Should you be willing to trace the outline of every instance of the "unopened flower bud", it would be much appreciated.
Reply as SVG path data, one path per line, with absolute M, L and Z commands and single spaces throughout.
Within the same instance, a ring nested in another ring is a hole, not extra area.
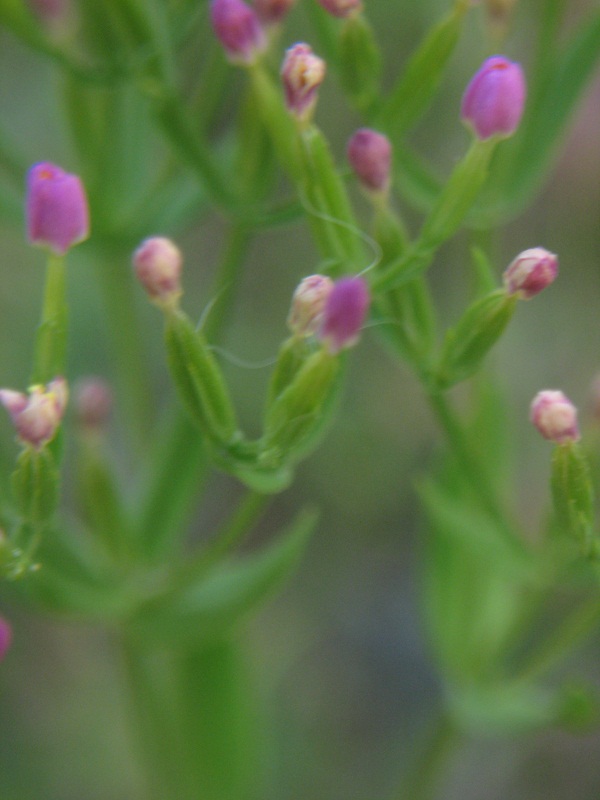
M 242 0 L 212 0 L 210 8 L 211 21 L 216 35 L 223 46 L 229 60 L 235 63 L 248 64 L 253 63 L 266 47 L 267 41 L 256 11 L 250 7 Z
M 166 307 L 176 305 L 182 293 L 180 282 L 182 263 L 182 255 L 180 250 L 170 239 L 163 237 L 152 237 L 143 241 L 134 253 L 133 258 L 133 264 L 137 277 L 152 300 L 159 305 Z
M 334 16 L 340 18 L 344 18 L 356 13 L 362 9 L 362 4 L 361 0 L 318 0 L 319 4 L 329 13 Z
M 508 295 L 517 294 L 523 299 L 529 299 L 537 294 L 553 282 L 558 275 L 558 257 L 541 247 L 536 247 L 524 251 L 515 258 L 503 274 L 503 280 Z
M 35 164 L 28 172 L 26 210 L 28 238 L 31 244 L 46 248 L 58 255 L 62 255 L 74 245 L 86 239 L 89 235 L 89 213 L 85 190 L 79 177 L 65 172 L 60 168 L 48 162 Z
M 33 12 L 41 21 L 50 25 L 54 25 L 59 22 L 63 21 L 69 11 L 69 0 L 28 0 L 28 4 Z
M 318 335 L 333 355 L 341 350 L 352 346 L 358 341 L 359 335 L 370 304 L 370 297 L 368 288 L 365 280 L 358 276 L 339 279 L 335 284 L 327 299 L 323 315 L 323 322 Z
M 289 111 L 301 121 L 307 121 L 311 115 L 317 100 L 317 91 L 324 79 L 326 72 L 326 64 L 324 60 L 314 54 L 308 44 L 298 43 L 289 48 L 286 53 L 281 70 L 286 102 Z
M 49 442 L 54 436 L 60 424 L 66 407 L 68 396 L 67 382 L 60 377 L 50 382 L 47 386 L 35 385 L 28 390 L 28 395 L 9 389 L 0 389 L 0 402 L 8 410 L 19 437 L 23 443 L 39 449 Z
M 536 395 L 531 404 L 530 411 L 530 419 L 543 437 L 560 445 L 578 441 L 580 437 L 577 418 L 577 410 L 570 400 L 559 390 L 543 390 Z
M 254 0 L 254 7 L 262 23 L 266 25 L 273 25 L 281 22 L 288 13 L 297 0 Z
M 93 376 L 80 379 L 74 389 L 74 405 L 77 418 L 81 425 L 88 430 L 99 430 L 106 424 L 112 410 L 113 398 L 111 387 L 103 378 Z
M 463 121 L 470 125 L 478 138 L 484 140 L 494 136 L 507 137 L 513 134 L 519 125 L 523 112 L 526 94 L 526 84 L 524 74 L 520 65 L 501 56 L 492 56 L 485 61 L 468 85 L 462 100 L 461 114 Z
M 367 128 L 363 128 L 356 131 L 349 141 L 347 148 L 347 158 L 353 170 L 366 190 L 379 193 L 388 191 L 390 180 L 392 150 L 389 139 L 384 135 L 376 131 Z
M 0 616 L 0 661 L 2 661 L 10 647 L 12 639 L 12 628 L 6 619 Z
M 504 23 L 508 20 L 518 0 L 485 0 L 486 11 L 494 22 Z
M 307 336 L 314 335 L 320 328 L 322 324 L 325 305 L 334 285 L 332 280 L 326 276 L 318 275 L 312 275 L 303 279 L 294 292 L 287 322 L 290 329 L 296 336 Z

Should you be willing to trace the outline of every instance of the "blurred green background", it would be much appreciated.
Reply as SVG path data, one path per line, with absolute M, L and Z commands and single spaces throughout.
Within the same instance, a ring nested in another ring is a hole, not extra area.
M 279 800 L 370 800 L 389 796 L 415 739 L 423 734 L 439 702 L 440 686 L 419 611 L 423 527 L 414 486 L 443 444 L 414 378 L 383 351 L 373 331 L 368 331 L 354 353 L 340 410 L 322 446 L 299 469 L 294 487 L 279 497 L 251 540 L 263 542 L 307 500 L 323 510 L 318 530 L 293 581 L 238 633 L 255 672 L 257 692 L 264 702 L 273 752 L 272 765 Z M 515 505 L 532 536 L 547 505 L 549 448 L 527 424 L 529 399 L 541 388 L 562 388 L 580 408 L 585 434 L 600 440 L 591 408 L 590 385 L 600 367 L 600 74 L 581 100 L 554 168 L 532 207 L 500 230 L 494 250 L 498 274 L 520 250 L 540 245 L 560 255 L 560 279 L 531 304 L 523 304 L 492 359 L 513 432 Z M 12 800 L 143 800 L 143 784 L 129 718 L 122 666 L 109 633 L 74 622 L 42 617 L 17 607 L 3 591 L 1 611 L 14 624 L 14 646 L 0 669 L 0 799 Z M 469 740 L 456 754 L 440 797 L 446 800 L 596 800 L 600 795 L 600 734 L 573 735 L 554 730 L 527 738 Z M 273 356 L 283 336 L 290 295 L 299 280 L 319 263 L 304 225 L 273 229 L 254 240 L 223 347 L 242 360 L 255 363 Z M 0 126 L 30 162 L 49 159 L 75 172 L 79 165 L 61 119 L 58 74 L 5 30 L 0 30 Z M 102 299 L 102 268 L 92 242 L 69 257 L 71 320 L 70 380 L 93 372 L 113 380 L 118 401 L 110 437 L 124 481 L 134 484 L 141 465 L 123 445 L 126 420 L 119 406 L 120 388 L 112 348 L 129 331 L 113 329 Z M 2 386 L 26 386 L 42 290 L 43 256 L 25 245 L 19 206 L 0 204 L 0 326 Z M 446 175 L 469 139 L 458 119 L 459 98 L 468 79 L 489 51 L 479 12 L 469 20 L 439 98 L 412 138 Z M 385 55 L 385 79 L 388 84 L 426 29 L 450 5 L 440 0 L 364 0 Z M 184 306 L 193 317 L 201 314 L 226 232 L 220 215 L 210 213 L 175 233 L 186 257 Z M 445 247 L 429 275 L 444 320 L 450 324 L 466 303 L 468 235 Z M 160 339 L 161 318 L 137 291 L 147 362 L 153 384 L 151 436 L 171 397 Z M 323 87 L 317 116 L 341 165 L 346 140 L 358 124 L 331 74 Z M 234 366 L 223 361 L 245 427 L 256 431 L 268 371 Z M 195 536 L 207 536 L 240 493 L 233 479 L 216 475 L 192 526 Z M 527 65 L 536 32 L 530 20 L 538 0 L 521 0 L 503 52 Z M 598 641 L 568 665 L 568 672 L 600 686 Z M 282 37 L 282 47 L 311 35 L 303 6 L 314 0 L 299 0 Z M 17 452 L 7 417 L 0 421 L 0 446 L 9 464 Z M 569 0 L 571 26 L 597 5 L 590 0 Z M 194 77 L 193 47 L 188 46 L 186 81 Z M 457 401 L 468 403 L 468 389 L 457 392 Z M 233 71 L 230 78 L 237 87 L 244 77 Z M 412 226 L 419 217 L 406 209 Z M 174 233 L 169 228 L 144 233 Z

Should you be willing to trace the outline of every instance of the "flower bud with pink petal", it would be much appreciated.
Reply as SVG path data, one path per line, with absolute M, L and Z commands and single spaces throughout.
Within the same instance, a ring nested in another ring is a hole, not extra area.
M 241 0 L 212 0 L 210 7 L 211 22 L 216 35 L 222 45 L 229 60 L 235 63 L 248 65 L 254 63 L 267 46 L 267 40 L 256 11 Z
M 334 286 L 333 282 L 329 277 L 320 275 L 312 275 L 303 279 L 296 289 L 293 296 L 290 311 L 287 322 L 290 329 L 296 336 L 304 337 L 314 335 L 321 328 L 325 306 L 328 298 Z
M 281 74 L 285 95 L 286 104 L 289 111 L 301 121 L 305 122 L 310 119 L 317 100 L 317 91 L 324 79 L 326 72 L 326 64 L 324 60 L 314 54 L 310 46 L 304 43 L 298 43 L 287 49 L 281 70 Z
M 86 239 L 89 235 L 89 214 L 86 193 L 80 178 L 64 171 L 59 167 L 46 161 L 34 165 L 29 171 L 27 179 L 26 217 L 28 239 L 31 244 L 43 247 L 58 255 L 63 255 L 74 245 Z
M 358 13 L 362 8 L 362 4 L 361 0 L 317 0 L 322 7 L 329 13 L 334 16 L 340 18 L 346 18 L 354 13 Z
M 512 135 L 518 127 L 523 113 L 526 95 L 526 84 L 523 70 L 518 63 L 510 61 L 503 56 L 492 56 L 485 61 L 468 85 L 463 97 L 461 111 L 462 118 L 473 130 L 478 139 L 484 140 L 495 136 L 504 138 Z
M 254 0 L 254 7 L 260 20 L 264 25 L 269 26 L 280 23 L 290 11 L 296 0 Z
M 26 394 L 8 389 L 0 389 L 0 403 L 6 408 L 10 415 L 20 440 L 25 444 L 40 449 L 53 438 L 62 420 L 68 399 L 68 391 L 67 384 L 64 378 L 58 377 L 45 386 L 39 385 L 32 386 Z
M 113 392 L 107 381 L 97 376 L 90 376 L 79 379 L 74 388 L 74 406 L 77 419 L 84 429 L 91 430 L 100 430 L 106 425 L 111 413 L 113 402 Z
M 369 128 L 361 128 L 354 133 L 347 144 L 347 158 L 353 170 L 364 188 L 368 191 L 378 193 L 388 192 L 390 180 L 392 153 L 391 143 L 385 135 Z
M 0 661 L 2 661 L 10 647 L 12 640 L 12 629 L 10 624 L 4 617 L 0 616 Z
M 577 416 L 577 409 L 561 390 L 543 390 L 536 395 L 531 404 L 530 411 L 530 420 L 535 426 L 543 437 L 559 445 L 576 442 L 580 437 Z
M 180 281 L 182 265 L 182 254 L 178 247 L 169 239 L 165 237 L 150 237 L 142 242 L 133 254 L 133 265 L 137 277 L 152 301 L 163 307 L 176 307 L 182 292 Z
M 503 274 L 503 281 L 508 295 L 516 294 L 523 299 L 530 299 L 549 285 L 556 279 L 558 272 L 558 256 L 540 247 L 536 247 L 524 251 L 515 258 Z
M 361 329 L 368 311 L 370 303 L 370 293 L 366 282 L 361 276 L 345 277 L 336 281 L 327 299 L 323 314 L 323 321 L 318 336 L 320 340 L 324 342 L 330 353 L 335 354 L 344 349 L 351 347 L 358 341 Z

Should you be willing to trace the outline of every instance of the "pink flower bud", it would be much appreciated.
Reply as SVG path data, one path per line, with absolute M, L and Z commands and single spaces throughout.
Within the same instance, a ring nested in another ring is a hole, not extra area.
M 323 322 L 318 335 L 333 355 L 341 350 L 352 346 L 357 342 L 370 302 L 369 290 L 365 280 L 359 276 L 343 278 L 336 282 L 328 296 L 323 314 Z
M 324 79 L 326 72 L 326 64 L 324 60 L 314 54 L 308 44 L 298 43 L 287 49 L 281 70 L 287 109 L 300 120 L 305 121 L 309 119 L 316 103 L 317 97 L 317 91 Z
M 267 41 L 257 13 L 242 0 L 212 0 L 210 8 L 211 19 L 214 31 L 224 48 L 228 59 L 234 63 L 251 64 L 266 47 Z
M 15 427 L 19 438 L 23 443 L 39 449 L 49 442 L 54 436 L 60 424 L 66 407 L 68 396 L 68 390 L 66 381 L 60 377 L 50 382 L 46 387 L 39 385 L 32 386 L 28 391 L 28 395 L 8 389 L 0 389 L 0 402 L 8 411 Z
M 538 393 L 533 400 L 530 409 L 530 419 L 543 437 L 559 445 L 578 441 L 580 437 L 577 419 L 577 410 L 571 402 L 561 391 L 553 390 L 545 390 Z
M 307 336 L 314 335 L 321 327 L 326 302 L 334 286 L 333 281 L 328 277 L 320 275 L 312 275 L 303 279 L 294 292 L 290 311 L 287 322 L 290 329 L 296 336 Z
M 54 24 L 58 21 L 62 21 L 69 11 L 69 4 L 68 0 L 27 0 L 31 9 L 42 21 L 50 24 Z
M 529 299 L 537 294 L 554 281 L 558 273 L 558 257 L 541 247 L 536 247 L 524 251 L 515 258 L 503 274 L 503 280 L 508 295 L 517 294 L 523 299 Z
M 58 255 L 62 255 L 74 245 L 86 239 L 89 235 L 89 215 L 86 194 L 79 177 L 65 172 L 60 168 L 48 162 L 35 164 L 29 171 L 27 181 L 27 199 L 26 203 L 27 233 L 30 243 L 46 248 Z
M 288 13 L 297 0 L 254 0 L 254 7 L 262 23 L 266 25 L 272 25 L 281 22 Z
M 12 628 L 6 619 L 0 616 L 0 661 L 2 661 L 10 647 L 12 639 Z
M 91 430 L 101 429 L 106 423 L 112 410 L 113 398 L 111 387 L 104 379 L 94 376 L 83 378 L 76 383 L 74 394 L 74 403 L 77 419 L 84 428 Z
M 520 65 L 501 56 L 494 56 L 487 59 L 469 83 L 463 97 L 461 111 L 462 120 L 470 125 L 478 138 L 484 140 L 494 136 L 509 137 L 517 129 L 523 112 L 526 94 L 526 86 L 524 74 Z
M 386 136 L 376 131 L 367 128 L 363 128 L 356 131 L 349 141 L 347 148 L 347 159 L 365 189 L 375 192 L 385 192 L 389 189 L 392 152 L 390 141 Z
M 319 4 L 328 12 L 332 15 L 339 18 L 344 18 L 363 9 L 361 0 L 318 0 Z
M 170 239 L 163 237 L 152 237 L 143 241 L 133 255 L 133 264 L 137 277 L 152 300 L 162 306 L 175 306 L 182 293 L 180 279 L 182 264 L 182 255 L 179 249 Z

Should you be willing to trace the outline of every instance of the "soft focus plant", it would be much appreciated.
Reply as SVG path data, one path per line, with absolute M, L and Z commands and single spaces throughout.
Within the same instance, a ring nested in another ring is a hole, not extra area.
M 268 507 L 314 464 L 311 453 L 332 447 L 327 431 L 343 413 L 339 398 L 358 391 L 362 374 L 348 369 L 364 348 L 384 344 L 389 372 L 396 362 L 413 377 L 441 435 L 438 455 L 418 478 L 424 546 L 419 549 L 424 628 L 442 689 L 431 735 L 396 775 L 396 757 L 366 797 L 433 799 L 444 782 L 443 764 L 459 745 L 474 736 L 516 736 L 559 727 L 578 729 L 597 721 L 598 694 L 588 685 L 574 688 L 566 664 L 600 624 L 600 547 L 593 494 L 599 465 L 573 404 L 560 390 L 542 390 L 531 404 L 530 421 L 554 449 L 548 473 L 550 511 L 532 532 L 534 515 L 520 506 L 518 461 L 507 470 L 500 455 L 514 439 L 512 422 L 503 418 L 493 354 L 518 312 L 536 319 L 558 276 L 558 256 L 533 242 L 505 266 L 497 243 L 507 223 L 530 204 L 550 170 L 574 109 L 600 59 L 600 11 L 591 7 L 565 35 L 566 4 L 542 0 L 527 11 L 540 44 L 537 55 L 509 27 L 522 11 L 515 2 L 453 0 L 410 51 L 389 54 L 379 44 L 384 26 L 402 25 L 412 11 L 380 0 L 260 0 L 59 2 L 0 2 L 2 37 L 35 55 L 35 70 L 51 70 L 59 89 L 50 104 L 68 138 L 58 150 L 71 173 L 51 161 L 58 147 L 15 141 L 8 113 L 0 125 L 0 213 L 5 223 L 25 224 L 24 243 L 44 250 L 47 276 L 19 300 L 29 308 L 45 285 L 31 354 L 20 358 L 21 383 L 0 375 L 1 384 L 31 386 L 26 392 L 0 388 L 0 402 L 8 412 L 0 485 L 0 659 L 4 671 L 23 647 L 27 628 L 19 603 L 38 613 L 98 626 L 108 633 L 131 692 L 129 711 L 148 778 L 134 796 L 171 800 L 261 800 L 327 794 L 318 784 L 320 762 L 302 764 L 310 791 L 294 794 L 295 770 L 269 769 L 281 755 L 247 665 L 240 630 L 301 564 L 310 537 L 324 536 L 316 496 L 280 521 Z M 290 329 L 273 347 L 259 413 L 225 362 L 240 362 L 229 335 L 250 301 L 249 282 L 265 311 Z M 110 339 L 114 374 L 104 376 L 77 332 L 82 321 L 69 274 L 96 263 L 105 304 L 105 327 L 94 333 L 94 343 Z M 201 539 L 192 534 L 218 480 L 230 487 L 213 532 Z M 198 225 L 211 254 L 222 240 L 221 262 L 199 301 L 195 279 L 210 270 L 198 254 Z M 453 165 L 443 174 L 421 133 L 427 125 L 442 129 Z M 280 303 L 276 283 L 243 273 L 255 249 L 264 268 L 288 285 L 292 303 Z M 271 263 L 264 236 L 285 226 L 290 258 Z M 458 309 L 435 284 L 440 263 L 463 293 Z M 456 68 L 472 75 L 459 103 L 447 85 Z M 411 430 L 410 406 L 398 397 L 394 425 Z M 476 25 L 483 51 L 460 45 Z M 520 359 L 536 362 L 528 341 L 520 343 Z M 33 105 L 28 118 L 43 129 L 42 111 Z M 29 791 L 2 787 L 0 793 L 23 798 Z M 443 104 L 454 104 L 451 117 L 435 118 Z M 339 565 L 330 562 L 318 576 L 334 575 Z M 261 522 L 258 544 L 245 542 Z M 360 491 L 376 490 L 365 473 Z M 16 346 L 10 330 L 4 347 Z

